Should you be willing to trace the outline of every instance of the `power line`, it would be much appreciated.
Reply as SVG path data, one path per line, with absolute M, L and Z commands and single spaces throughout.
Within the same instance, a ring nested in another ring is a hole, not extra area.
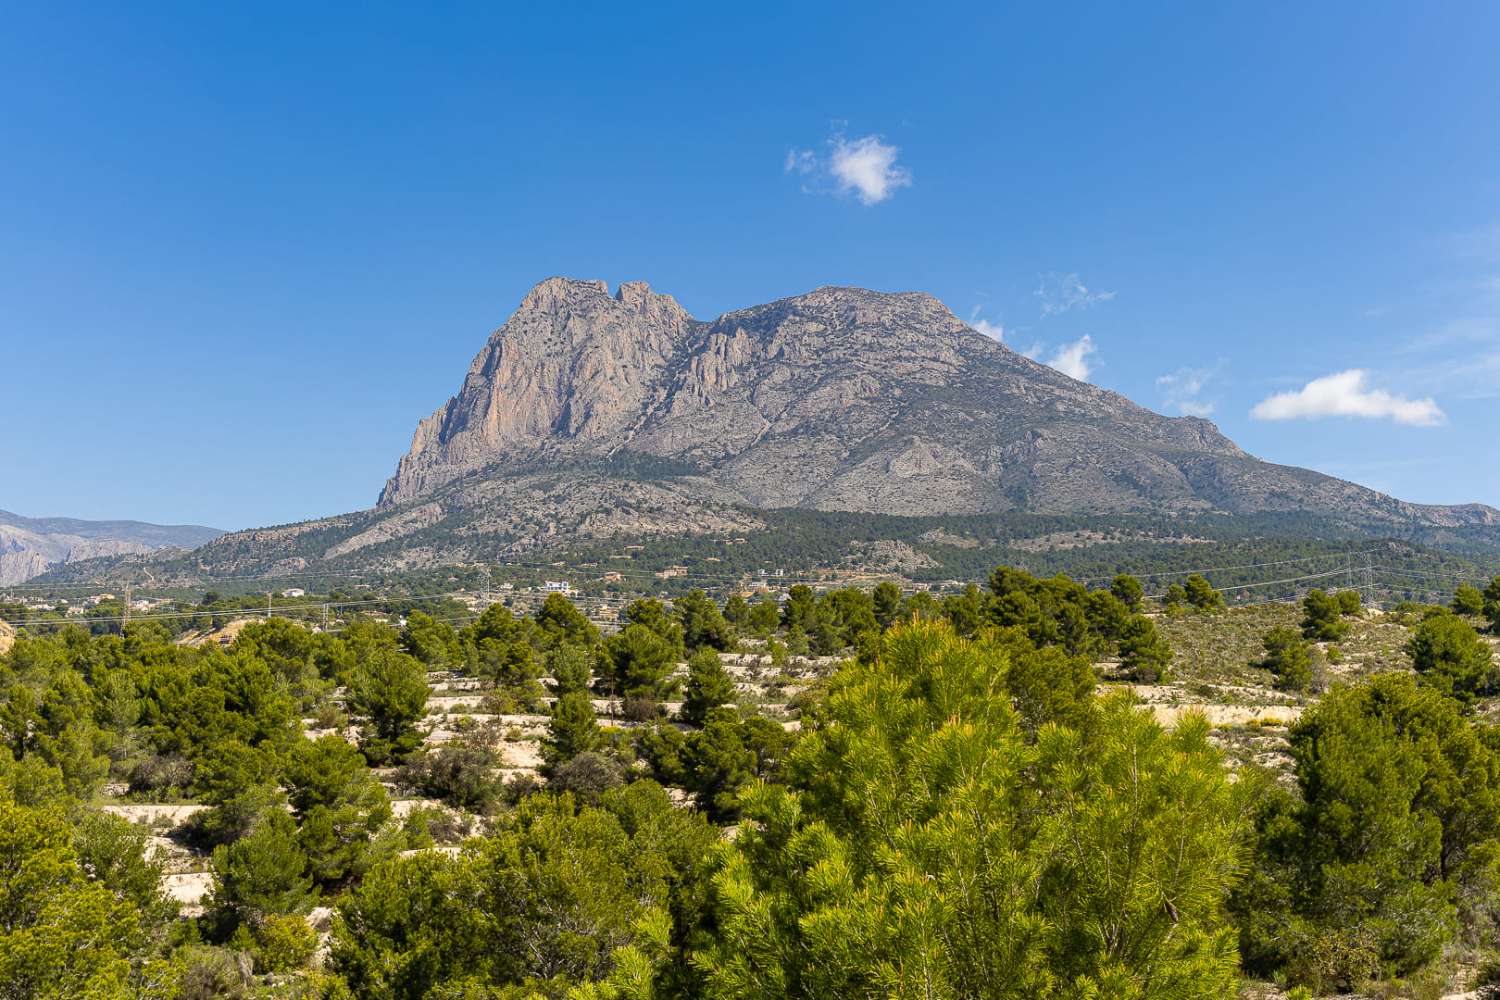
M 1344 572 L 1343 568 L 1329 571 L 1289 578 L 1215 588 L 1221 592 L 1232 592 L 1274 585 L 1303 582 L 1336 576 Z M 1161 599 L 1165 597 L 1165 593 L 1150 595 L 1153 599 Z
M 1119 575 L 1131 575 L 1139 579 L 1154 579 L 1164 577 L 1190 575 L 1196 573 L 1202 575 L 1273 566 L 1297 564 L 1346 556 L 1346 552 L 1332 551 L 1300 558 L 1228 566 L 1180 569 L 1141 574 L 1116 574 L 1109 576 L 1081 577 L 1075 578 L 1075 582 L 1087 583 L 1108 581 Z
M 397 605 L 408 602 L 456 598 L 466 593 L 462 590 L 439 594 L 400 596 L 347 601 L 313 602 L 295 605 L 284 605 L 260 607 L 248 606 L 226 609 L 205 609 L 138 615 L 132 618 L 126 615 L 87 617 L 67 617 L 62 621 L 48 624 L 130 622 L 185 618 L 207 617 L 254 616 L 276 612 L 298 611 L 315 612 L 324 607 L 339 608 L 385 604 Z

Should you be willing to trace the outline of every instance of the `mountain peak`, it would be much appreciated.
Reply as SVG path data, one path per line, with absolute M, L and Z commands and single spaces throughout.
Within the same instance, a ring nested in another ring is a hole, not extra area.
M 674 323 L 680 323 L 692 319 L 671 295 L 654 293 L 647 282 L 638 280 L 622 282 L 611 297 L 606 281 L 598 279 L 579 279 L 560 276 L 553 276 L 538 282 L 523 299 L 516 313 L 538 313 L 547 314 L 579 309 L 607 310 L 617 307 L 623 307 L 654 319 Z
M 691 319 L 689 315 L 671 295 L 653 292 L 648 283 L 644 281 L 626 281 L 618 286 L 615 296 L 617 302 L 642 314 L 658 320 L 676 324 L 680 324 Z
M 382 508 L 478 490 L 551 468 L 616 468 L 620 456 L 641 456 L 693 474 L 674 477 L 672 488 L 716 503 L 923 515 L 996 513 L 1015 510 L 1059 514 L 1147 511 L 1308 512 L 1433 521 L 1437 514 L 1317 473 L 1266 464 L 1244 453 L 1205 419 L 1168 417 L 1024 358 L 971 328 L 932 295 L 831 285 L 701 322 L 643 281 L 624 281 L 611 296 L 604 282 L 553 277 L 539 283 L 479 354 L 459 394 L 421 424 L 380 500 Z M 1455 509 L 1441 515 L 1465 524 L 1490 515 Z M 562 487 L 554 499 L 571 509 L 580 502 Z M 589 516 L 616 518 L 621 511 L 598 509 Z
M 521 311 L 550 311 L 563 304 L 593 298 L 608 297 L 608 290 L 605 281 L 593 279 L 575 279 L 562 276 L 553 276 L 540 281 L 526 294 L 520 305 Z
M 615 297 L 617 301 L 629 305 L 638 306 L 647 300 L 653 294 L 648 283 L 644 281 L 628 281 L 620 284 L 617 289 Z
M 944 303 L 928 293 L 911 291 L 890 292 L 874 290 L 858 286 L 823 285 L 804 293 L 786 297 L 753 309 L 770 309 L 780 307 L 791 307 L 809 310 L 848 309 L 883 310 L 893 314 L 917 312 L 930 313 L 933 318 L 953 315 Z

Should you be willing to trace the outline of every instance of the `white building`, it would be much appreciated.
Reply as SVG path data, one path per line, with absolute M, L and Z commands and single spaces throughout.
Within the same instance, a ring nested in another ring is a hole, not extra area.
M 289 588 L 281 591 L 281 596 L 287 598 L 299 598 L 305 596 L 306 592 L 301 588 Z
M 556 593 L 566 595 L 571 593 L 571 589 L 568 581 L 556 581 L 548 580 L 544 582 L 542 590 L 546 593 Z

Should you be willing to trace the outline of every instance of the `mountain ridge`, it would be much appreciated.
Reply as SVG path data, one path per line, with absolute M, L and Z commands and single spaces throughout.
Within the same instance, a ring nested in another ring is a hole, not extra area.
M 475 473 L 505 475 L 505 466 L 546 457 L 605 459 L 626 450 L 693 465 L 751 506 L 880 511 L 888 506 L 921 514 L 1027 510 L 1051 513 L 1156 509 L 1256 511 L 1314 507 L 1345 512 L 1351 502 L 1370 517 L 1457 525 L 1500 524 L 1500 512 L 1481 505 L 1416 505 L 1311 471 L 1267 463 L 1248 455 L 1205 418 L 1157 415 L 1117 393 L 1069 378 L 974 330 L 929 294 L 829 286 L 700 321 L 643 282 L 623 282 L 612 296 L 603 281 L 552 277 L 539 283 L 478 353 L 458 394 L 419 424 L 412 445 L 380 495 L 376 509 L 392 509 Z
M 196 548 L 225 534 L 222 530 L 196 525 L 164 525 L 128 520 L 94 521 L 63 517 L 30 518 L 0 509 L 0 585 L 15 585 L 43 574 L 59 565 L 110 556 L 147 554 L 166 548 L 189 549 Z

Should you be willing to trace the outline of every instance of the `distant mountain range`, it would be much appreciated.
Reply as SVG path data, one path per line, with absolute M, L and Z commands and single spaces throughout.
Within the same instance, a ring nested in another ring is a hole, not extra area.
M 0 585 L 14 585 L 42 574 L 61 565 L 99 557 L 149 553 L 169 547 L 184 550 L 196 548 L 225 534 L 218 529 L 192 525 L 160 525 L 134 521 L 93 521 L 59 517 L 31 518 L 0 510 Z
M 457 395 L 423 421 L 372 511 L 230 534 L 206 544 L 190 561 L 196 573 L 295 572 L 316 565 L 409 569 L 510 557 L 570 544 L 631 537 L 734 535 L 766 529 L 769 511 L 790 509 L 914 516 L 1047 514 L 1294 517 L 1369 536 L 1446 538 L 1500 545 L 1500 511 L 1481 505 L 1416 505 L 1313 471 L 1272 464 L 1248 455 L 1203 418 L 1167 417 L 1039 364 L 971 328 L 931 295 L 830 287 L 701 321 L 642 282 L 625 282 L 612 295 L 603 281 L 550 278 L 537 285 L 477 355 Z

